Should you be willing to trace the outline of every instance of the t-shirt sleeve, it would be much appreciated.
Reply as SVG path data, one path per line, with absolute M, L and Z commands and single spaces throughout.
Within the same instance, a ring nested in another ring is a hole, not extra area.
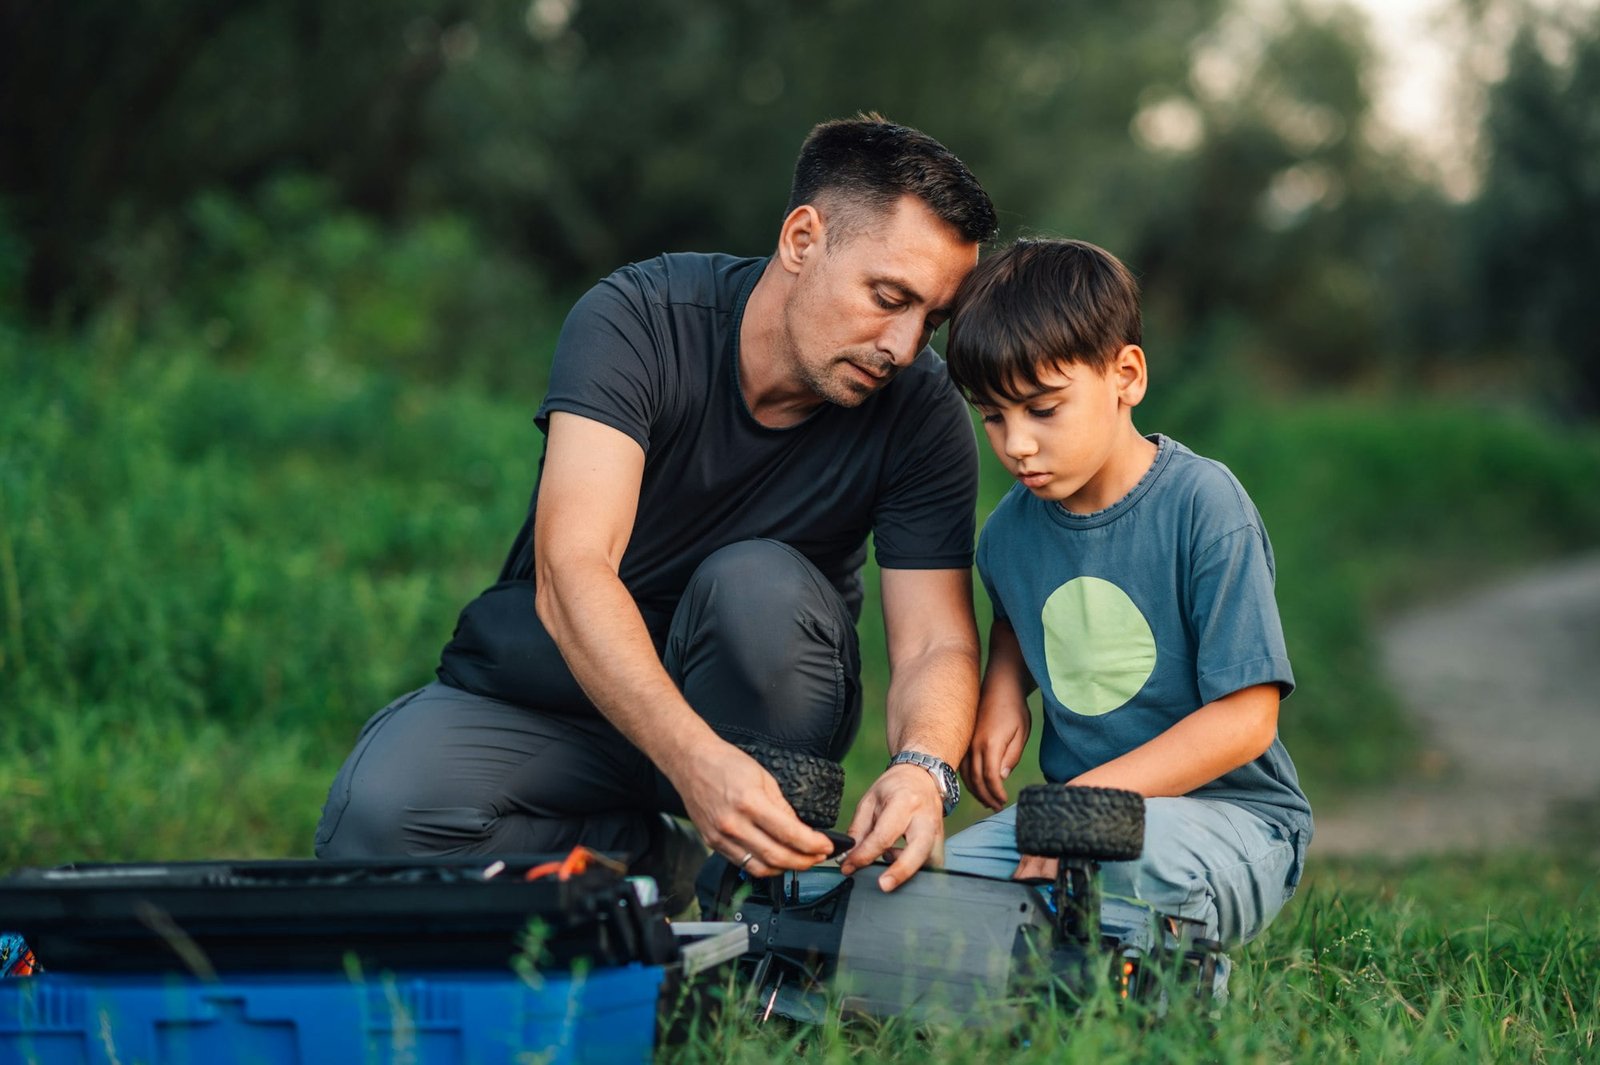
M 1001 598 L 997 593 L 990 562 L 993 546 L 988 525 L 978 536 L 975 564 L 981 584 L 990 602 L 992 617 L 996 620 L 1008 620 L 1008 613 Z
M 549 414 L 558 411 L 576 414 L 620 430 L 649 452 L 651 427 L 660 403 L 661 380 L 659 347 L 648 300 L 627 269 L 612 275 L 587 292 L 569 312 L 558 339 L 552 363 L 548 392 L 535 417 L 541 430 L 547 430 Z
M 1205 704 L 1247 687 L 1265 683 L 1278 683 L 1285 698 L 1295 686 L 1274 594 L 1274 578 L 1269 546 L 1261 530 L 1250 524 L 1227 533 L 1199 551 L 1191 575 L 1192 610 L 1197 642 L 1196 665 L 1200 695 Z
M 925 415 L 898 443 L 887 470 L 887 483 L 874 511 L 874 551 L 880 567 L 910 569 L 968 568 L 972 565 L 978 473 L 978 456 L 975 436 L 964 400 L 944 381 L 926 400 Z

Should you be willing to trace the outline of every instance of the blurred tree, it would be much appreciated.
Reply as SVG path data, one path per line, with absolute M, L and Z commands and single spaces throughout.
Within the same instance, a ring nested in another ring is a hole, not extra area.
M 423 146 L 421 107 L 443 68 L 449 36 L 468 0 L 369 0 L 329 5 L 307 0 L 246 0 L 225 4 L 186 0 L 133 5 L 100 0 L 64 4 L 0 4 L 0 194 L 10 200 L 15 223 L 31 251 L 25 290 L 30 304 L 42 313 L 63 299 L 80 303 L 94 298 L 108 243 L 179 207 L 198 191 L 210 187 L 250 189 L 281 168 L 300 167 L 333 175 L 351 202 L 385 214 L 397 210 L 402 179 Z
M 924 0 L 910 19 L 903 8 L 851 0 L 724 3 L 678 0 L 643 6 L 623 0 L 537 0 L 526 9 L 499 8 L 482 32 L 475 60 L 451 75 L 434 101 L 436 145 L 419 183 L 431 199 L 480 204 L 536 258 L 585 280 L 623 261 L 684 247 L 760 252 L 772 241 L 784 206 L 795 152 L 812 123 L 869 108 L 932 133 L 961 155 L 983 180 L 1012 230 L 1049 212 L 1076 221 L 1139 208 L 1110 204 L 1136 150 L 1126 133 L 1146 84 L 1184 78 L 1191 41 L 1220 11 L 1221 1 L 1138 0 L 1124 5 L 1018 0 L 978 14 L 963 0 Z
M 1569 411 L 1589 415 L 1600 413 L 1600 337 L 1591 318 L 1600 277 L 1600 11 L 1559 19 L 1528 16 L 1510 47 L 1504 77 L 1490 89 L 1483 131 L 1485 158 L 1482 192 L 1472 208 L 1474 244 L 1470 261 L 1477 301 L 1492 340 L 1501 350 L 1529 358 L 1552 400 Z
M 1428 244 L 1412 238 L 1443 207 L 1438 194 L 1367 137 L 1372 105 L 1364 80 L 1374 59 L 1366 25 L 1352 8 L 1314 9 L 1294 5 L 1278 9 L 1279 25 L 1224 25 L 1211 40 L 1201 42 L 1190 83 L 1150 103 L 1135 129 L 1167 163 L 1135 187 L 1148 206 L 1128 256 L 1142 272 L 1153 329 L 1169 337 L 1192 372 L 1220 357 L 1253 356 L 1252 363 L 1286 380 L 1319 383 L 1370 373 L 1412 342 L 1402 310 Z
M 203 253 L 216 236 L 193 206 L 216 190 L 250 203 L 283 172 L 314 173 L 331 192 L 330 208 L 352 207 L 383 223 L 453 215 L 531 264 L 557 291 L 582 286 L 623 262 L 674 249 L 766 250 L 780 221 L 796 147 L 813 122 L 870 108 L 933 133 L 970 162 L 998 203 L 1006 236 L 1023 230 L 1079 235 L 1118 251 L 1146 279 L 1152 328 L 1203 365 L 1206 352 L 1235 348 L 1291 378 L 1332 381 L 1377 368 L 1423 326 L 1408 307 L 1442 305 L 1450 221 L 1428 189 L 1366 139 L 1368 41 L 1360 19 L 1347 10 L 1287 4 L 1265 21 L 1225 0 L 1010 0 L 977 13 L 965 0 L 924 0 L 914 10 L 857 0 L 351 0 L 332 6 L 307 0 L 169 1 L 139 6 L 82 0 L 72 4 L 0 4 L 0 208 L 29 253 L 25 291 L 34 314 L 100 302 L 137 275 L 144 290 L 209 291 L 212 282 L 189 275 L 232 259 Z
M 1139 213 L 1138 204 L 1111 202 L 1139 152 L 1126 133 L 1146 85 L 1184 79 L 1191 40 L 1212 22 L 1223 1 L 1136 0 L 1125 5 L 1017 0 L 978 16 L 960 0 L 926 0 L 915 13 L 857 0 L 770 3 L 667 0 L 650 6 L 616 0 L 357 0 L 330 6 L 303 0 L 248 0 L 232 5 L 166 0 L 157 9 L 86 0 L 76 4 L 0 6 L 1 192 L 32 252 L 27 290 L 34 309 L 98 298 L 106 249 L 210 187 L 248 194 L 276 171 L 301 168 L 331 179 L 346 202 L 388 219 L 442 207 L 465 213 L 557 276 L 580 282 L 625 260 L 685 246 L 760 251 L 776 231 L 797 143 L 814 121 L 870 108 L 929 130 L 970 160 L 1015 228 L 1023 219 L 1058 218 L 1067 223 Z

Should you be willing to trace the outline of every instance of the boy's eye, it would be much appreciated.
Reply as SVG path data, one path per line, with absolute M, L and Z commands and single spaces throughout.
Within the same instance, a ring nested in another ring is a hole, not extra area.
M 1003 419 L 999 413 L 979 411 L 981 417 L 981 421 L 985 424 L 1000 424 Z
M 1050 418 L 1057 410 L 1057 405 L 1053 405 L 1045 408 L 1029 408 L 1028 413 L 1032 416 L 1038 418 Z

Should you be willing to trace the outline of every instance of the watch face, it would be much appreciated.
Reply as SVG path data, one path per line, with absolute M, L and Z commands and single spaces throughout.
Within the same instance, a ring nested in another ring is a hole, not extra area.
M 945 811 L 947 815 L 952 811 L 959 801 L 961 794 L 959 779 L 951 767 L 944 765 L 941 772 L 944 779 L 946 795 L 945 800 Z

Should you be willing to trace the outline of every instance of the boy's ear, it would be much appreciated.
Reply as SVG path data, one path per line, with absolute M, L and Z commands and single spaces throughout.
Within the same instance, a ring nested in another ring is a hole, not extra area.
M 781 265 L 791 273 L 798 273 L 807 258 L 821 252 L 824 238 L 824 224 L 818 210 L 810 204 L 803 204 L 790 213 L 785 219 L 780 229 L 777 253 Z
M 1145 354 L 1139 345 L 1124 345 L 1117 354 L 1112 364 L 1112 372 L 1116 375 L 1119 397 L 1129 407 L 1137 406 L 1145 396 L 1148 382 Z

